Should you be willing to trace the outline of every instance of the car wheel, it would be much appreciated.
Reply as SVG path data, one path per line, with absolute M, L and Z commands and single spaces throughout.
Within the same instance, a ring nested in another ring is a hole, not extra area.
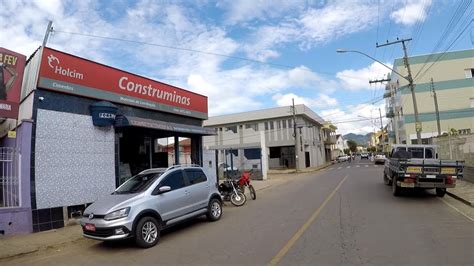
M 222 203 L 217 199 L 211 199 L 208 206 L 208 211 L 206 215 L 209 221 L 213 222 L 216 221 L 220 219 L 222 215 Z
M 135 232 L 135 241 L 138 246 L 144 248 L 149 248 L 155 246 L 158 242 L 160 238 L 161 225 L 155 218 L 147 216 L 140 219 L 136 227 Z
M 446 193 L 446 189 L 444 188 L 436 188 L 436 195 L 439 197 L 444 197 Z
M 392 194 L 395 196 L 399 196 L 401 192 L 401 187 L 399 187 L 397 186 L 397 182 L 395 178 L 392 177 Z

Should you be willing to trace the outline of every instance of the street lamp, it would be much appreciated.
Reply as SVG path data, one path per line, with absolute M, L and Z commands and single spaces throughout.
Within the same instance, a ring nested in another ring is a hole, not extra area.
M 388 66 L 375 58 L 363 52 L 355 50 L 349 50 L 341 49 L 337 49 L 336 52 L 339 53 L 345 53 L 349 52 L 358 53 L 363 55 L 375 61 L 392 71 L 397 74 L 401 77 L 410 82 L 411 81 L 404 76 Z
M 422 143 L 421 134 L 421 123 L 419 119 L 418 111 L 415 94 L 414 87 L 413 79 L 411 75 L 410 69 L 408 64 L 408 60 L 405 51 L 405 55 L 404 59 L 408 70 L 408 77 L 406 77 L 401 74 L 383 63 L 371 56 L 361 51 L 353 50 L 337 49 L 336 52 L 339 53 L 345 53 L 349 52 L 358 53 L 363 55 L 379 63 L 385 67 L 389 69 L 404 79 L 408 81 L 411 92 L 414 109 L 415 119 L 415 123 L 417 138 L 417 144 L 421 144 Z

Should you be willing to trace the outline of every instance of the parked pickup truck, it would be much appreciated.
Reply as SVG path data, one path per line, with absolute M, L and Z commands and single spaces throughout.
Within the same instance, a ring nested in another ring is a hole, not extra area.
M 402 189 L 412 189 L 417 188 L 432 189 L 436 189 L 436 195 L 440 197 L 444 196 L 446 192 L 446 188 L 453 188 L 456 184 L 456 180 L 462 178 L 464 161 L 448 160 L 442 160 L 438 159 L 437 151 L 437 147 L 433 145 L 393 145 L 389 158 L 385 161 L 384 174 L 383 178 L 386 185 L 392 185 L 392 191 L 394 196 L 399 196 Z

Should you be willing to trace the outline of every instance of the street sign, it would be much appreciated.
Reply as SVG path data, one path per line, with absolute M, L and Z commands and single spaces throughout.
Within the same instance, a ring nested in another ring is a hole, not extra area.
M 16 138 L 16 131 L 8 131 L 8 138 Z
M 420 122 L 416 122 L 415 125 L 416 132 L 421 132 L 422 130 L 422 123 Z

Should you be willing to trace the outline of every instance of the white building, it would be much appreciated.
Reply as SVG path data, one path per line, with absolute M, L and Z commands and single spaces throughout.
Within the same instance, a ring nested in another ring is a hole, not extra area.
M 282 107 L 211 117 L 203 123 L 205 127 L 212 127 L 217 129 L 217 135 L 205 137 L 203 141 L 204 148 L 218 151 L 218 165 L 226 162 L 229 167 L 232 161 L 233 168 L 261 171 L 264 179 L 269 169 L 300 169 L 319 166 L 332 159 L 330 145 L 335 144 L 335 136 L 331 126 L 323 129 L 324 120 L 305 105 L 295 105 L 296 128 L 294 127 L 294 118 L 291 106 Z M 296 129 L 296 144 L 294 135 Z M 328 150 L 325 149 L 327 143 Z M 297 150 L 295 155 L 295 146 Z

